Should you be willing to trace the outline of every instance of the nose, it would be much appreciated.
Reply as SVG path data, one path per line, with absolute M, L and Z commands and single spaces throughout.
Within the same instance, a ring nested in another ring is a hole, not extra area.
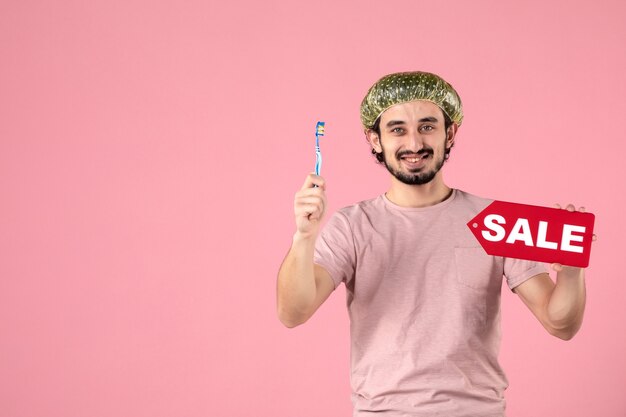
M 418 131 L 412 131 L 407 135 L 408 137 L 408 142 L 406 145 L 408 150 L 412 152 L 417 153 L 423 149 L 424 147 L 424 142 L 422 137 Z

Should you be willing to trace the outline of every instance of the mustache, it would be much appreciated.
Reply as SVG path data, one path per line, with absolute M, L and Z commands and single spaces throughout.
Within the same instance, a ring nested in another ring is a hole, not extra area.
M 410 155 L 416 155 L 416 154 L 421 157 L 422 156 L 426 154 L 428 154 L 432 155 L 435 151 L 431 148 L 423 148 L 416 152 L 409 151 L 407 150 L 398 152 L 396 155 L 399 159 L 405 156 Z

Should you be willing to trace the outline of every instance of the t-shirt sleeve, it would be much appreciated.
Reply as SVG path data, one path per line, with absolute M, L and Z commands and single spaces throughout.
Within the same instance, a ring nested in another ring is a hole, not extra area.
M 355 269 L 355 251 L 354 240 L 352 230 L 349 222 L 345 215 L 340 212 L 335 212 L 329 220 L 318 236 L 316 241 L 314 255 L 314 263 L 323 267 L 330 275 L 334 283 L 335 290 L 341 282 L 345 283 L 352 279 Z
M 516 287 L 536 275 L 543 273 L 547 273 L 548 269 L 545 264 L 533 261 L 510 258 L 504 258 L 504 274 L 511 292 Z

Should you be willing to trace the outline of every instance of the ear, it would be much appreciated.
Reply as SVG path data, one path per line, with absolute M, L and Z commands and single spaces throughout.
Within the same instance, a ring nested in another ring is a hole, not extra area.
M 378 134 L 372 129 L 366 129 L 364 132 L 368 141 L 372 147 L 377 153 L 381 153 L 382 151 L 382 147 L 380 143 L 380 138 Z
M 456 133 L 458 129 L 458 125 L 456 123 L 452 123 L 448 128 L 446 132 L 446 149 L 450 149 L 454 144 Z

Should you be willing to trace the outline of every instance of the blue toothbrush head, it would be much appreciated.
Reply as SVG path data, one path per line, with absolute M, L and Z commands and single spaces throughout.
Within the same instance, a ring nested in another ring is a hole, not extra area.
M 318 121 L 316 127 L 316 136 L 324 136 L 325 128 L 325 122 L 322 122 Z

